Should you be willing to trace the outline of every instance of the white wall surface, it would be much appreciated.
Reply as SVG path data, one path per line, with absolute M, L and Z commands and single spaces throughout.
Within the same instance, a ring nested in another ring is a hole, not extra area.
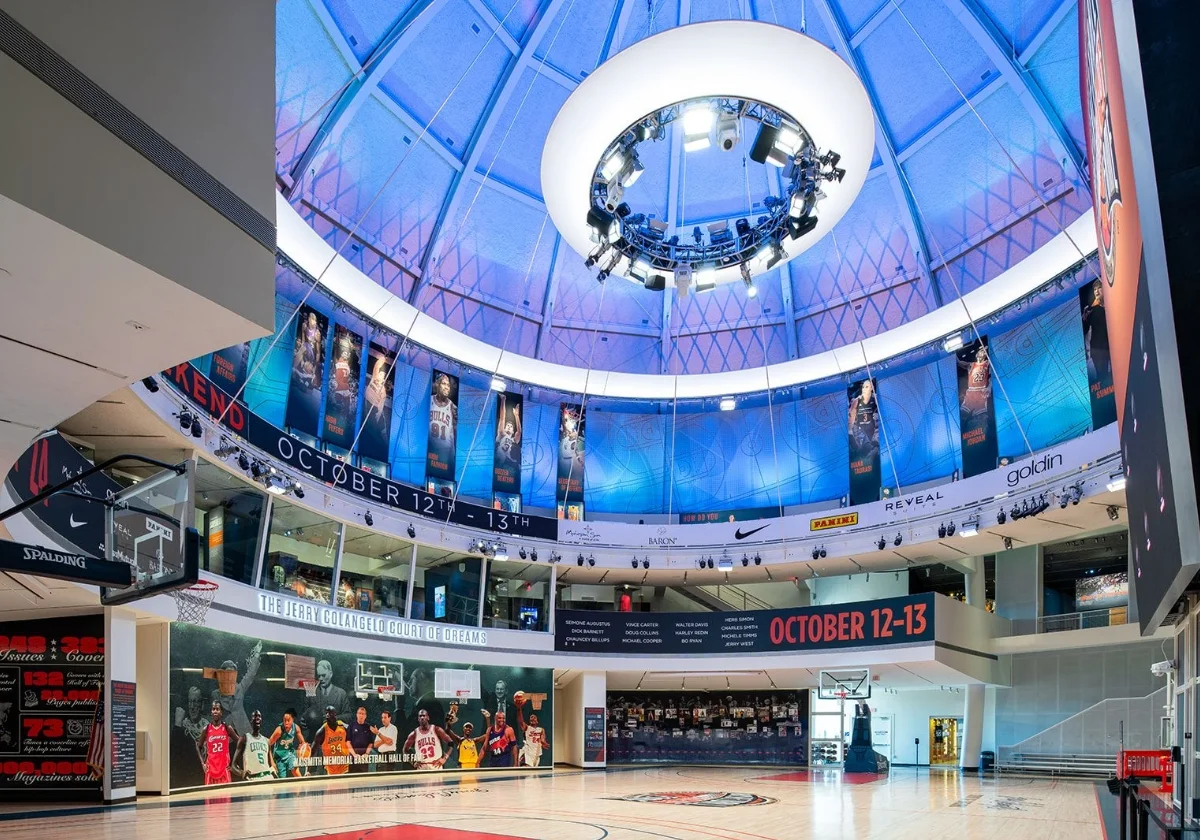
M 823 605 L 847 603 L 909 595 L 908 575 L 905 571 L 900 573 L 887 573 L 844 575 L 833 577 L 822 577 L 806 581 L 812 593 L 811 601 L 812 605 Z
M 902 690 L 895 694 L 874 693 L 870 701 L 873 715 L 878 714 L 892 715 L 893 721 L 893 736 L 892 755 L 887 756 L 893 763 L 914 764 L 914 738 L 921 739 L 917 754 L 917 763 L 924 765 L 929 764 L 929 717 L 965 717 L 965 690 L 958 693 L 939 690 Z
M 168 772 L 170 720 L 168 677 L 169 671 L 169 623 L 147 623 L 136 627 L 137 732 L 146 733 L 149 740 L 146 759 L 137 761 L 137 788 L 139 793 L 169 794 Z

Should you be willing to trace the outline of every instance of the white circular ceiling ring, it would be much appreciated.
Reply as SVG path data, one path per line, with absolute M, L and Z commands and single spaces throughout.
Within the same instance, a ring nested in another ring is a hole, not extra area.
M 674 103 L 714 97 L 739 98 L 763 103 L 799 121 L 821 151 L 839 152 L 846 175 L 841 182 L 826 181 L 821 188 L 826 196 L 815 208 L 818 223 L 813 231 L 784 245 L 789 260 L 816 244 L 847 212 L 865 182 L 874 155 L 875 123 L 870 101 L 860 79 L 844 61 L 822 44 L 795 30 L 756 21 L 715 21 L 676 27 L 636 43 L 602 64 L 575 89 L 557 114 L 546 139 L 541 166 L 541 185 L 547 211 L 564 239 L 583 258 L 595 248 L 586 219 L 591 205 L 592 184 L 598 163 L 612 142 L 639 120 Z M 737 266 L 718 271 L 713 279 L 719 283 L 741 278 Z

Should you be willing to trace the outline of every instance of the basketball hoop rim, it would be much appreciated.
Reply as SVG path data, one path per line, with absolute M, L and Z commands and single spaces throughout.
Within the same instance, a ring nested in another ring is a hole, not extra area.
M 201 580 L 196 583 L 181 589 L 203 592 L 219 590 L 219 584 L 212 581 Z

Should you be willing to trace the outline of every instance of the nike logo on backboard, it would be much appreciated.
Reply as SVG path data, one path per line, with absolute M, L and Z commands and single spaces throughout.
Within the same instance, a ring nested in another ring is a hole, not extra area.
M 69 523 L 71 528 L 77 528 L 87 524 L 87 521 L 76 521 L 76 520 L 73 514 L 69 517 Z
M 735 531 L 735 540 L 741 540 L 746 538 L 770 526 L 768 524 L 743 533 L 740 528 Z

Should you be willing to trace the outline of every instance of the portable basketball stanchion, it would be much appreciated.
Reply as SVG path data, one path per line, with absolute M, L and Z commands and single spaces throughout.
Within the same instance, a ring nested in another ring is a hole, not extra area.
M 208 611 L 215 598 L 219 588 L 218 583 L 202 580 L 191 586 L 181 589 L 175 590 L 170 593 L 176 603 L 179 621 L 195 625 L 203 625 Z

